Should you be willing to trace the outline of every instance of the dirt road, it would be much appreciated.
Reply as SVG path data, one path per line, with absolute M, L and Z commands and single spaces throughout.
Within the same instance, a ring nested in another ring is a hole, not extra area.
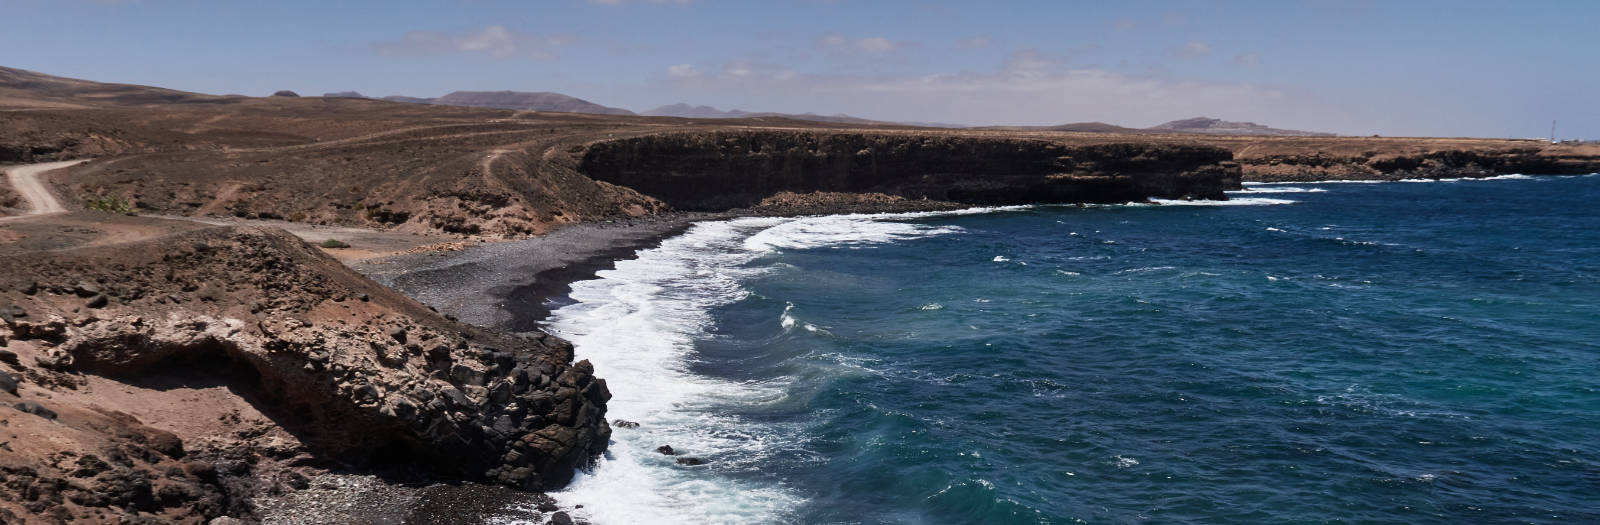
M 39 177 L 48 172 L 72 166 L 87 161 L 85 160 L 66 161 L 23 165 L 4 168 L 9 182 L 27 203 L 27 214 L 61 213 L 66 210 Z

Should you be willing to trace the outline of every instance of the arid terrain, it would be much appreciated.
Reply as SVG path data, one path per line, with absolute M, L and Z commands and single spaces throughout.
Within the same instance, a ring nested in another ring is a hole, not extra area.
M 93 159 L 49 179 L 65 202 L 77 206 L 103 196 L 124 199 L 140 214 L 255 218 L 411 232 L 511 238 L 542 234 L 564 224 L 645 216 L 675 209 L 660 187 L 717 196 L 723 176 L 749 184 L 746 196 L 693 207 L 741 207 L 783 191 L 881 193 L 909 199 L 962 200 L 940 190 L 957 185 L 991 185 L 998 176 L 1102 177 L 1097 182 L 1145 169 L 1185 171 L 1220 162 L 1237 162 L 1244 180 L 1429 177 L 1463 173 L 1586 173 L 1600 170 L 1600 146 L 1489 139 L 1342 137 L 1271 137 L 1142 132 L 1138 134 L 865 126 L 842 128 L 835 124 L 777 118 L 693 119 L 516 111 L 324 97 L 223 97 L 60 79 L 17 70 L 2 70 L 0 82 L 0 163 Z M 1097 199 L 1080 189 L 1056 187 L 1054 196 L 1033 195 L 1027 184 L 1014 185 L 1005 201 Z M 886 181 L 881 168 L 914 166 L 915 175 L 944 177 L 936 190 L 897 175 Z M 1106 147 L 1124 148 L 1121 165 L 1093 165 Z M 1223 151 L 1174 164 L 1162 156 L 1207 148 Z M 15 198 L 0 194 L 0 204 L 15 206 Z M 623 175 L 649 169 L 648 179 Z M 1141 167 L 1127 161 L 1158 161 Z
M 777 118 L 699 119 L 500 110 L 334 97 L 228 97 L 67 79 L 0 67 L 0 168 L 10 172 L 0 191 L 0 423 L 0 522 L 204 522 L 216 517 L 263 518 L 255 500 L 307 490 L 315 476 L 332 472 L 375 473 L 396 484 L 470 480 L 536 491 L 559 486 L 607 443 L 605 372 L 573 360 L 571 344 L 492 315 L 461 315 L 470 300 L 429 300 L 440 312 L 342 265 L 401 255 L 412 259 L 490 241 L 537 238 L 573 224 L 647 225 L 616 237 L 634 245 L 675 227 L 682 212 L 800 214 L 846 211 L 900 211 L 1033 202 L 1122 202 L 1147 198 L 1224 198 L 1244 180 L 1379 179 L 1600 172 L 1600 146 L 1489 139 L 1252 136 L 859 126 Z M 585 247 L 528 271 L 557 271 L 604 250 Z M 378 266 L 384 280 L 411 291 L 404 270 Z M 518 247 L 533 258 L 549 244 Z

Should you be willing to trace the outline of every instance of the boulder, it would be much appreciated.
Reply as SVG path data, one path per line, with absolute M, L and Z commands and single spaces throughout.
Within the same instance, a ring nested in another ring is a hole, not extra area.
M 53 411 L 43 406 L 36 402 L 30 401 L 26 401 L 12 405 L 17 410 L 26 413 L 53 420 L 57 418 L 57 414 Z

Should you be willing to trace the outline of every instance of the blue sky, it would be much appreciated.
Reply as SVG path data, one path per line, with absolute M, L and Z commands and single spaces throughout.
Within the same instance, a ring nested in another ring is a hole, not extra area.
M 89 79 L 154 85 L 201 92 L 261 95 L 283 88 L 306 94 L 353 90 L 369 95 L 437 96 L 455 90 L 555 91 L 638 112 L 675 101 L 757 111 L 844 113 L 876 119 L 974 124 L 1053 124 L 1093 120 L 1140 127 L 1198 115 L 1347 134 L 1545 137 L 1554 118 L 1563 137 L 1600 139 L 1600 2 L 1285 1 L 987 2 L 808 0 L 317 1 L 149 0 L 0 0 L 9 22 L 0 34 L 0 65 Z

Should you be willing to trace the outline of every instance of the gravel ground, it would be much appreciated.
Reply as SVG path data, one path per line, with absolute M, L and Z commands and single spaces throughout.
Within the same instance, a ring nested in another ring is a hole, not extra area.
M 435 252 L 392 256 L 350 263 L 354 269 L 385 285 L 398 290 L 446 314 L 475 325 L 515 331 L 532 331 L 548 312 L 545 299 L 564 296 L 571 282 L 592 277 L 595 272 L 686 229 L 693 222 L 725 217 L 719 214 L 681 213 L 655 217 L 604 223 L 584 223 L 567 226 L 544 236 L 512 242 L 479 244 L 456 252 Z
M 459 485 L 437 484 L 420 487 L 394 484 L 372 475 L 327 474 L 313 477 L 309 488 L 277 497 L 260 499 L 256 502 L 266 525 L 328 524 L 337 523 L 383 525 L 420 525 L 470 523 L 501 524 L 539 524 L 558 510 L 553 499 L 541 494 L 529 494 L 502 487 L 468 483 Z

